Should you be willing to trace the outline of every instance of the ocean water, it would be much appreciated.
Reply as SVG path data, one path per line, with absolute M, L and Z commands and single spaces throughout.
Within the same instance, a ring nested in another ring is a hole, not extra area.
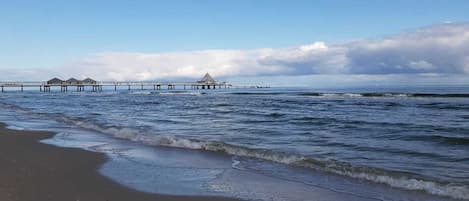
M 469 200 L 469 87 L 453 86 L 448 87 L 336 89 L 284 88 L 252 89 L 190 90 L 134 90 L 107 90 L 97 93 L 86 92 L 50 93 L 9 91 L 0 95 L 0 120 L 9 124 L 11 128 L 49 130 L 57 132 L 58 136 L 43 142 L 68 147 L 77 147 L 107 153 L 111 159 L 99 169 L 102 174 L 129 187 L 148 192 L 183 195 L 214 195 L 257 200 Z

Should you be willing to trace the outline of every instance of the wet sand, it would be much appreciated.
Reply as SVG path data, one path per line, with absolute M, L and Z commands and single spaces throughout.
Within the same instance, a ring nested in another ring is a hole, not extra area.
M 6 129 L 0 122 L 0 200 L 3 201 L 156 201 L 204 201 L 208 200 L 225 201 L 235 201 L 235 199 L 217 197 L 173 196 L 144 193 L 127 188 L 99 174 L 96 170 L 106 161 L 106 156 L 100 153 L 96 153 L 74 148 L 61 148 L 50 145 L 42 144 L 37 141 L 52 137 L 54 133 L 31 131 L 19 131 Z

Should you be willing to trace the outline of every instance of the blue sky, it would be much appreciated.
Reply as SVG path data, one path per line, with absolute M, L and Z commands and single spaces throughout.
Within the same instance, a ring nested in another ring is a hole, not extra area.
M 297 47 L 321 41 L 327 44 L 337 44 L 360 40 L 379 39 L 417 29 L 447 22 L 466 23 L 469 19 L 469 3 L 465 1 L 387 1 L 383 0 L 365 1 L 299 1 L 254 0 L 218 1 L 157 1 L 153 0 L 119 1 L 98 1 L 92 0 L 70 1 L 20 1 L 2 1 L 0 9 L 0 69 L 16 70 L 41 69 L 56 69 L 86 63 L 105 53 L 118 53 L 161 54 L 210 50 L 225 50 L 248 51 L 268 48 L 277 49 Z M 197 69 L 201 64 L 185 64 Z M 157 77 L 139 76 L 143 78 L 156 79 Z M 282 71 L 278 71 L 275 75 L 282 75 Z M 231 76 L 221 73 L 222 76 Z M 127 77 L 119 79 L 131 79 Z

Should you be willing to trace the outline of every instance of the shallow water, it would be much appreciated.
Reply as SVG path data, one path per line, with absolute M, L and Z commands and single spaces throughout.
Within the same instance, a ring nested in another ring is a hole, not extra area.
M 276 200 L 304 200 L 308 193 L 333 196 L 352 196 L 357 199 L 402 200 L 424 200 L 469 199 L 469 87 L 430 88 L 364 89 L 318 90 L 301 88 L 243 89 L 194 91 L 126 91 L 94 93 L 46 93 L 30 92 L 24 93 L 12 92 L 0 94 L 0 121 L 6 121 L 19 128 L 39 128 L 56 127 L 61 134 L 48 142 L 64 146 L 76 146 L 108 153 L 112 159 L 102 167 L 102 173 L 126 185 L 145 191 L 172 194 L 222 195 L 251 199 Z M 266 182 L 286 191 L 275 191 L 263 187 Z M 162 178 L 157 175 L 176 175 L 171 178 Z M 186 184 L 186 188 L 172 188 L 180 184 Z M 124 174 L 130 170 L 136 174 Z M 183 178 L 195 178 L 189 182 Z M 178 147 L 176 150 L 163 147 Z M 164 157 L 173 153 L 175 157 Z M 174 164 L 181 168 L 174 170 Z M 77 130 L 71 134 L 70 128 Z M 160 174 L 155 174 L 155 167 Z M 256 185 L 255 181 L 263 181 Z

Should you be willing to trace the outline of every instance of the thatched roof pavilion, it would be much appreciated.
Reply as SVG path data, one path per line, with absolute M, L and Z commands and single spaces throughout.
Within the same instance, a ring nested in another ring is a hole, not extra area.
M 82 81 L 80 81 L 74 78 L 72 78 L 68 79 L 67 81 L 64 81 L 68 84 L 78 84 Z
M 81 81 L 83 82 L 81 83 L 86 84 L 96 84 L 97 82 L 97 81 L 90 78 L 87 78 Z
M 209 73 L 206 73 L 204 77 L 199 81 L 197 82 L 200 83 L 204 83 L 211 84 L 216 82 L 213 78 Z
M 55 78 L 52 79 L 48 81 L 47 82 L 48 85 L 81 85 L 86 84 L 90 85 L 97 84 L 97 81 L 90 78 L 87 78 L 83 80 L 79 80 L 74 78 L 71 78 L 65 81 L 55 77 Z
M 62 84 L 64 81 L 60 79 L 55 77 L 56 78 L 50 79 L 52 80 L 47 81 L 47 84 Z

